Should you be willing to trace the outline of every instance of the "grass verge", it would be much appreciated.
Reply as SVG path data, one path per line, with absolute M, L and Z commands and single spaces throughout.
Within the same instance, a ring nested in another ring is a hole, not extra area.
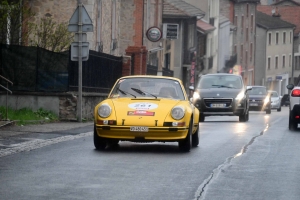
M 18 110 L 14 110 L 10 108 L 9 107 L 7 111 L 6 110 L 6 107 L 0 106 L 0 119 L 6 120 L 6 112 L 7 112 L 7 116 L 7 120 L 14 121 L 15 121 L 17 125 L 35 124 L 40 123 L 51 122 L 58 121 L 58 118 L 53 112 L 45 110 L 41 108 L 35 111 L 34 111 L 31 109 L 27 108 L 23 108 Z

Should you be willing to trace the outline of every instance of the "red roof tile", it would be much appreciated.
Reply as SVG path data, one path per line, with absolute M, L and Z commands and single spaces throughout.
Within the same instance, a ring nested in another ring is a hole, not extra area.
M 197 20 L 197 29 L 198 29 L 202 32 L 207 33 L 216 29 L 215 27 L 201 20 Z
M 296 28 L 294 31 L 294 35 L 298 35 L 300 32 L 300 7 L 298 6 L 278 6 L 277 8 L 279 9 L 278 13 L 280 14 L 280 19 L 293 24 L 297 27 Z M 272 9 L 274 9 L 274 6 L 262 5 L 257 5 L 257 10 L 264 13 L 268 15 L 272 15 Z

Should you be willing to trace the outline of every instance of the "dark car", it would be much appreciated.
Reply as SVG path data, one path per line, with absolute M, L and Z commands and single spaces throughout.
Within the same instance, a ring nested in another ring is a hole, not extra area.
M 242 77 L 240 75 L 221 73 L 211 74 L 202 75 L 197 83 L 196 88 L 190 87 L 194 92 L 192 100 L 193 104 L 200 110 L 200 117 L 199 121 L 201 122 L 205 121 L 205 117 L 212 116 L 239 116 L 239 121 L 244 122 L 249 121 L 249 99 L 247 91 L 252 89 L 250 88 L 246 89 L 244 85 Z
M 271 113 L 271 100 L 269 94 L 268 96 L 267 88 L 264 86 L 251 86 L 253 90 L 249 91 L 249 97 L 250 105 L 249 110 L 252 111 L 265 111 L 267 115 Z
M 281 106 L 289 106 L 290 104 L 289 94 L 284 94 L 281 100 Z

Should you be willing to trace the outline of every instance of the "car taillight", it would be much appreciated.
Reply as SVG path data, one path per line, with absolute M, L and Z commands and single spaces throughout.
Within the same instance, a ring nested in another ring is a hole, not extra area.
M 296 97 L 300 97 L 300 89 L 295 89 L 294 91 L 293 89 L 291 96 Z

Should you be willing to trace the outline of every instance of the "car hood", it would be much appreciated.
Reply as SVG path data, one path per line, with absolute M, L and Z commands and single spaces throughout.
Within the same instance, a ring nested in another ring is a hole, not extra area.
M 199 94 L 200 94 L 201 98 L 235 98 L 239 93 L 243 91 L 244 90 L 239 89 L 225 88 L 212 88 L 208 89 L 204 89 L 198 90 Z
M 272 102 L 273 101 L 281 99 L 278 97 L 271 97 Z
M 124 125 L 131 126 L 129 125 L 134 125 L 153 126 L 156 122 L 158 126 L 162 126 L 164 121 L 166 117 L 170 112 L 172 108 L 180 102 L 180 100 L 168 99 L 139 99 L 121 98 L 112 100 L 114 107 L 115 114 L 117 119 L 117 124 L 120 125 L 124 122 Z

